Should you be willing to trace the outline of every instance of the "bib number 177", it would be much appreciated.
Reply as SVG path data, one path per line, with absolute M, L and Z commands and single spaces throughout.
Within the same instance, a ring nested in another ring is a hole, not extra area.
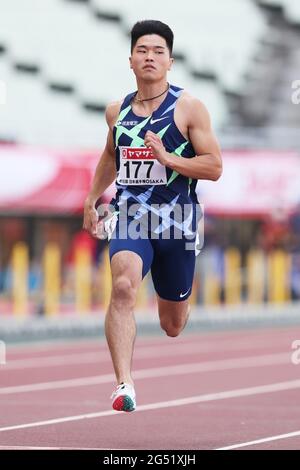
M 151 170 L 154 164 L 154 161 L 131 161 L 129 160 L 124 163 L 124 167 L 126 168 L 126 178 L 130 178 L 134 171 L 133 179 L 134 178 L 138 178 L 139 170 L 142 165 L 146 165 L 148 168 L 146 174 L 146 178 L 150 178 L 151 172 Z
M 117 182 L 126 185 L 161 185 L 167 183 L 166 171 L 166 167 L 160 164 L 160 163 L 153 154 L 151 150 L 145 147 L 138 148 L 128 147 L 120 147 L 120 165 L 118 173 Z

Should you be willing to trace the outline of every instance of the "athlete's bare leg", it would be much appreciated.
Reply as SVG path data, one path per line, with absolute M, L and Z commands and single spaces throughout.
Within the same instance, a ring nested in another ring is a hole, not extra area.
M 132 358 L 135 338 L 136 334 L 136 325 L 133 311 L 136 301 L 136 297 L 139 286 L 142 280 L 142 259 L 135 253 L 128 251 L 121 251 L 114 254 L 111 261 L 112 283 L 112 290 L 110 303 L 105 320 L 105 331 L 118 384 L 122 382 L 133 384 L 131 373 Z
M 158 302 L 158 308 L 161 328 L 165 331 L 168 336 L 175 337 L 179 335 L 186 325 L 189 316 L 190 310 L 190 306 L 188 300 L 178 301 L 171 301 L 163 299 L 157 296 Z

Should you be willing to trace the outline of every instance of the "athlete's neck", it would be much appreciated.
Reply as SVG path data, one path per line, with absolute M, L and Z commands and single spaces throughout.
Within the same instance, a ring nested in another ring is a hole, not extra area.
M 158 82 L 141 82 L 137 79 L 137 93 L 135 96 L 136 99 L 133 100 L 134 105 L 138 110 L 148 112 L 149 114 L 160 105 L 160 104 L 165 98 L 167 94 L 169 86 L 167 81 L 168 80 L 164 79 Z M 158 97 L 153 99 L 149 100 L 149 99 L 157 96 Z M 143 100 L 148 100 L 148 101 L 141 101 Z
M 142 82 L 138 80 L 137 81 L 137 87 L 138 89 L 136 97 L 140 100 L 146 100 L 161 94 L 168 90 L 168 83 L 166 79 L 164 79 L 157 82 Z

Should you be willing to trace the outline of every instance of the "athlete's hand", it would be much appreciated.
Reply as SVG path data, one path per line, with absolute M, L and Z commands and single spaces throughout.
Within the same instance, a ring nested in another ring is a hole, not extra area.
M 84 210 L 83 229 L 87 230 L 92 236 L 98 238 L 105 238 L 105 236 L 103 237 L 104 229 L 103 223 L 102 221 L 98 221 L 99 217 L 98 213 L 95 207 L 95 202 L 91 201 L 90 199 L 86 199 L 84 206 Z
M 170 158 L 170 154 L 166 151 L 164 146 L 160 137 L 151 131 L 147 131 L 145 137 L 144 142 L 147 147 L 151 148 L 153 154 L 156 159 L 163 165 L 167 166 L 169 162 Z

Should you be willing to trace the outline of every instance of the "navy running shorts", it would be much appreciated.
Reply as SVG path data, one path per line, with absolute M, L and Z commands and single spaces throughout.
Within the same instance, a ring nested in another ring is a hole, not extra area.
M 191 295 L 195 266 L 195 242 L 196 236 L 186 238 L 183 234 L 179 239 L 172 238 L 166 239 L 162 238 L 156 239 L 152 237 L 148 237 L 132 239 L 130 236 L 124 237 L 120 235 L 120 225 L 118 220 L 112 237 L 109 243 L 109 255 L 111 260 L 114 254 L 124 250 L 131 251 L 139 255 L 143 263 L 143 269 L 142 274 L 143 279 L 150 270 L 155 290 L 159 297 L 166 300 L 175 301 L 182 301 L 187 299 Z M 129 222 L 132 219 L 128 218 Z

